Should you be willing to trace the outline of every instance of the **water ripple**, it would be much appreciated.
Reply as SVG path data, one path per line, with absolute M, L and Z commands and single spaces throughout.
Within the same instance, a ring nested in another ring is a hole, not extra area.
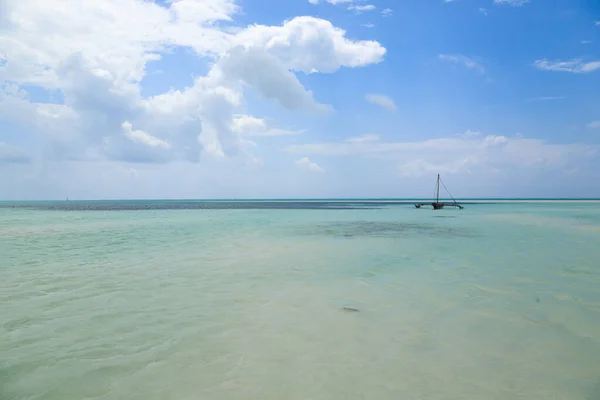
M 536 209 L 489 207 L 439 217 L 407 207 L 383 207 L 350 210 L 262 209 L 248 210 L 178 210 L 167 213 L 50 210 L 42 208 L 0 210 L 0 398 L 16 400 L 144 399 L 313 399 L 407 398 L 430 399 L 586 399 L 600 377 L 600 272 L 595 266 L 600 255 L 593 231 L 575 228 L 564 234 L 535 218 Z M 592 208 L 576 212 L 583 227 L 597 220 L 598 211 Z M 523 224 L 509 215 L 520 211 L 533 217 Z M 565 205 L 566 220 L 574 212 Z

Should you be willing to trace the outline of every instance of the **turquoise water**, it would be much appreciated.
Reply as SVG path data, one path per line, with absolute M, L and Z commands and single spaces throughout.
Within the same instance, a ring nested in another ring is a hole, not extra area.
M 0 399 L 444 399 L 600 399 L 600 202 L 515 202 L 469 205 L 463 210 L 418 210 L 408 205 L 346 208 L 176 209 L 79 211 L 48 209 L 48 202 L 29 208 L 0 208 Z

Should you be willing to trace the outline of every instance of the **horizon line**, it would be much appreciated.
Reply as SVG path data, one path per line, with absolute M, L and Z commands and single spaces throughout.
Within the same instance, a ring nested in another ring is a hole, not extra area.
M 23 202 L 60 202 L 71 201 L 75 202 L 80 201 L 383 201 L 432 200 L 430 197 L 300 197 L 294 198 L 290 197 L 274 198 L 245 198 L 242 197 L 238 198 L 106 198 L 44 199 L 0 199 L 0 203 Z M 460 199 L 456 199 L 456 202 L 476 200 L 492 200 L 515 201 L 523 200 L 534 201 L 589 201 L 600 200 L 600 197 L 465 197 Z M 449 197 L 440 197 L 440 200 L 454 200 Z

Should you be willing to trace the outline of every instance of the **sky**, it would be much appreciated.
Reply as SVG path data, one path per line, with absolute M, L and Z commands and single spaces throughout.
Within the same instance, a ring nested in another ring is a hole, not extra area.
M 454 197 L 600 197 L 600 2 L 594 0 L 23 0 L 0 0 L 0 200 L 171 198 L 374 198 L 431 197 L 438 172 Z

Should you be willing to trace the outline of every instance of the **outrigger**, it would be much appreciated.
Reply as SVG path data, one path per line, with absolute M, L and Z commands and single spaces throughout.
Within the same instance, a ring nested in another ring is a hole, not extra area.
M 455 207 L 459 209 L 465 208 L 457 202 L 452 196 L 441 179 L 438 173 L 437 178 L 435 201 L 430 203 L 419 203 L 415 204 L 415 208 L 420 208 L 423 206 L 432 206 L 434 210 L 438 210 L 447 207 Z M 448 202 L 440 202 L 439 196 L 440 188 L 440 183 L 442 184 L 453 201 L 452 203 Z

